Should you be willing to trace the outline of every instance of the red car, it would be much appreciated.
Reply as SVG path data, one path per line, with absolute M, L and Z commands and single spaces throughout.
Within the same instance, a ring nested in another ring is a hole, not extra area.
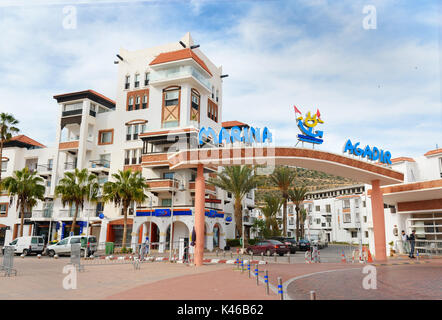
M 261 240 L 254 245 L 249 245 L 246 250 L 249 254 L 256 254 L 261 255 L 261 253 L 264 253 L 264 255 L 272 255 L 275 253 L 279 254 L 281 256 L 289 252 L 290 248 L 286 245 L 279 241 L 275 240 Z

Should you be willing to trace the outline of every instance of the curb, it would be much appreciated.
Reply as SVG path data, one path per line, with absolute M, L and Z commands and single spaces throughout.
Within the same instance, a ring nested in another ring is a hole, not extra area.
M 203 263 L 212 264 L 237 264 L 237 260 L 235 259 L 205 259 L 204 258 Z M 123 256 L 118 257 L 112 256 L 103 256 L 97 259 L 102 260 L 117 260 L 134 261 L 139 259 L 137 258 L 132 256 L 126 257 L 121 257 Z M 169 261 L 169 257 L 146 257 L 145 256 L 144 261 L 153 261 L 158 262 L 165 261 Z M 244 265 L 249 263 L 252 264 L 260 264 L 258 265 L 268 264 L 268 262 L 267 261 L 255 260 L 243 260 Z M 175 262 L 179 263 L 183 263 L 182 259 Z

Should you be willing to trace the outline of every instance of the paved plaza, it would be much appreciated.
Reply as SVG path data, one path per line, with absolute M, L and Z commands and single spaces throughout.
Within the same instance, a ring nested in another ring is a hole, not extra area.
M 263 270 L 268 270 L 271 287 L 270 295 L 266 295 L 264 284 L 260 282 L 258 287 L 254 277 L 249 278 L 247 271 L 243 272 L 236 270 L 235 266 L 224 264 L 207 264 L 201 267 L 165 262 L 147 262 L 142 264 L 137 271 L 132 264 L 85 265 L 85 271 L 78 273 L 77 290 L 65 290 L 62 284 L 65 277 L 62 270 L 70 261 L 69 257 L 54 258 L 30 256 L 24 258 L 16 257 L 13 263 L 18 272 L 18 276 L 0 277 L 0 300 L 19 299 L 94 300 L 124 299 L 169 300 L 262 300 L 279 298 L 274 289 L 277 285 L 277 277 L 281 277 L 284 284 L 284 299 L 309 299 L 310 290 L 315 290 L 318 300 L 337 299 L 442 299 L 442 259 L 413 260 L 407 259 L 391 259 L 387 261 L 375 263 L 377 275 L 377 290 L 366 290 L 362 288 L 363 275 L 362 270 L 365 265 L 359 264 L 332 262 L 309 264 L 303 262 L 304 253 L 297 253 L 291 259 L 291 264 L 287 264 L 286 257 L 278 258 L 278 263 L 274 263 L 272 258 L 268 258 L 268 264 L 259 265 L 259 277 L 263 279 Z M 324 255 L 332 259 L 337 249 L 332 247 L 324 250 Z

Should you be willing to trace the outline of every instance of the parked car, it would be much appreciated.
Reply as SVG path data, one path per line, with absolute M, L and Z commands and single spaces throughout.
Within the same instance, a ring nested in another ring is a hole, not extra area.
M 261 240 L 254 245 L 250 245 L 246 248 L 246 252 L 250 254 L 252 253 L 255 254 L 259 254 L 263 253 L 266 255 L 272 255 L 275 253 L 279 254 L 281 256 L 289 252 L 289 246 L 286 245 L 279 241 L 275 240 Z
M 294 238 L 278 237 L 272 237 L 273 240 L 276 240 L 281 242 L 289 247 L 290 251 L 290 253 L 296 253 L 297 247 L 297 243 L 295 239 Z
M 28 255 L 32 253 L 41 254 L 44 250 L 44 238 L 41 236 L 26 236 L 22 237 L 19 237 L 12 241 L 9 245 L 14 247 L 14 252 L 15 254 L 19 254 Z M 3 247 L 2 252 L 4 255 L 4 249 Z
M 57 243 L 47 247 L 46 252 L 49 256 L 53 257 L 55 254 L 60 255 L 70 255 L 71 251 L 71 245 L 77 243 L 81 244 L 81 254 L 84 255 L 84 250 L 88 249 L 87 255 L 93 255 L 97 249 L 97 240 L 95 236 L 89 236 L 88 238 L 85 236 L 72 236 L 63 239 Z
M 310 243 L 309 241 L 304 239 L 300 239 L 298 243 L 298 249 L 302 251 L 306 251 L 310 250 Z

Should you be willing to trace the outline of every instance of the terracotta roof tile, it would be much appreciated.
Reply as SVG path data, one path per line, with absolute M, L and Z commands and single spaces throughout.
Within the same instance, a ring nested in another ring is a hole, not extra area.
M 24 135 L 20 135 L 12 137 L 9 141 L 18 141 L 23 143 L 40 147 L 45 148 L 46 148 L 46 146 Z
M 392 163 L 396 163 L 404 161 L 409 162 L 414 162 L 416 161 L 412 158 L 406 157 L 397 157 L 399 158 L 395 158 L 391 159 L 391 160 Z
M 231 128 L 235 126 L 242 127 L 247 126 L 248 128 L 248 125 L 244 123 L 237 121 L 225 121 L 227 122 L 222 122 L 222 127 L 225 128 Z
M 151 61 L 149 65 L 154 65 L 164 63 L 181 60 L 192 58 L 194 60 L 206 71 L 212 76 L 212 74 L 209 70 L 206 64 L 199 58 L 197 54 L 193 52 L 190 48 L 186 48 L 180 50 L 162 53 L 161 53 Z
M 70 95 L 80 94 L 85 93 L 89 93 L 101 98 L 113 104 L 115 104 L 117 103 L 113 100 L 93 90 L 89 89 L 90 90 L 86 90 L 75 92 L 66 93 L 55 95 L 54 94 L 54 99 L 58 99 L 58 98 Z
M 440 149 L 431 150 L 424 154 L 424 156 L 428 156 L 435 155 L 441 153 L 442 153 L 442 148 L 438 148 Z

